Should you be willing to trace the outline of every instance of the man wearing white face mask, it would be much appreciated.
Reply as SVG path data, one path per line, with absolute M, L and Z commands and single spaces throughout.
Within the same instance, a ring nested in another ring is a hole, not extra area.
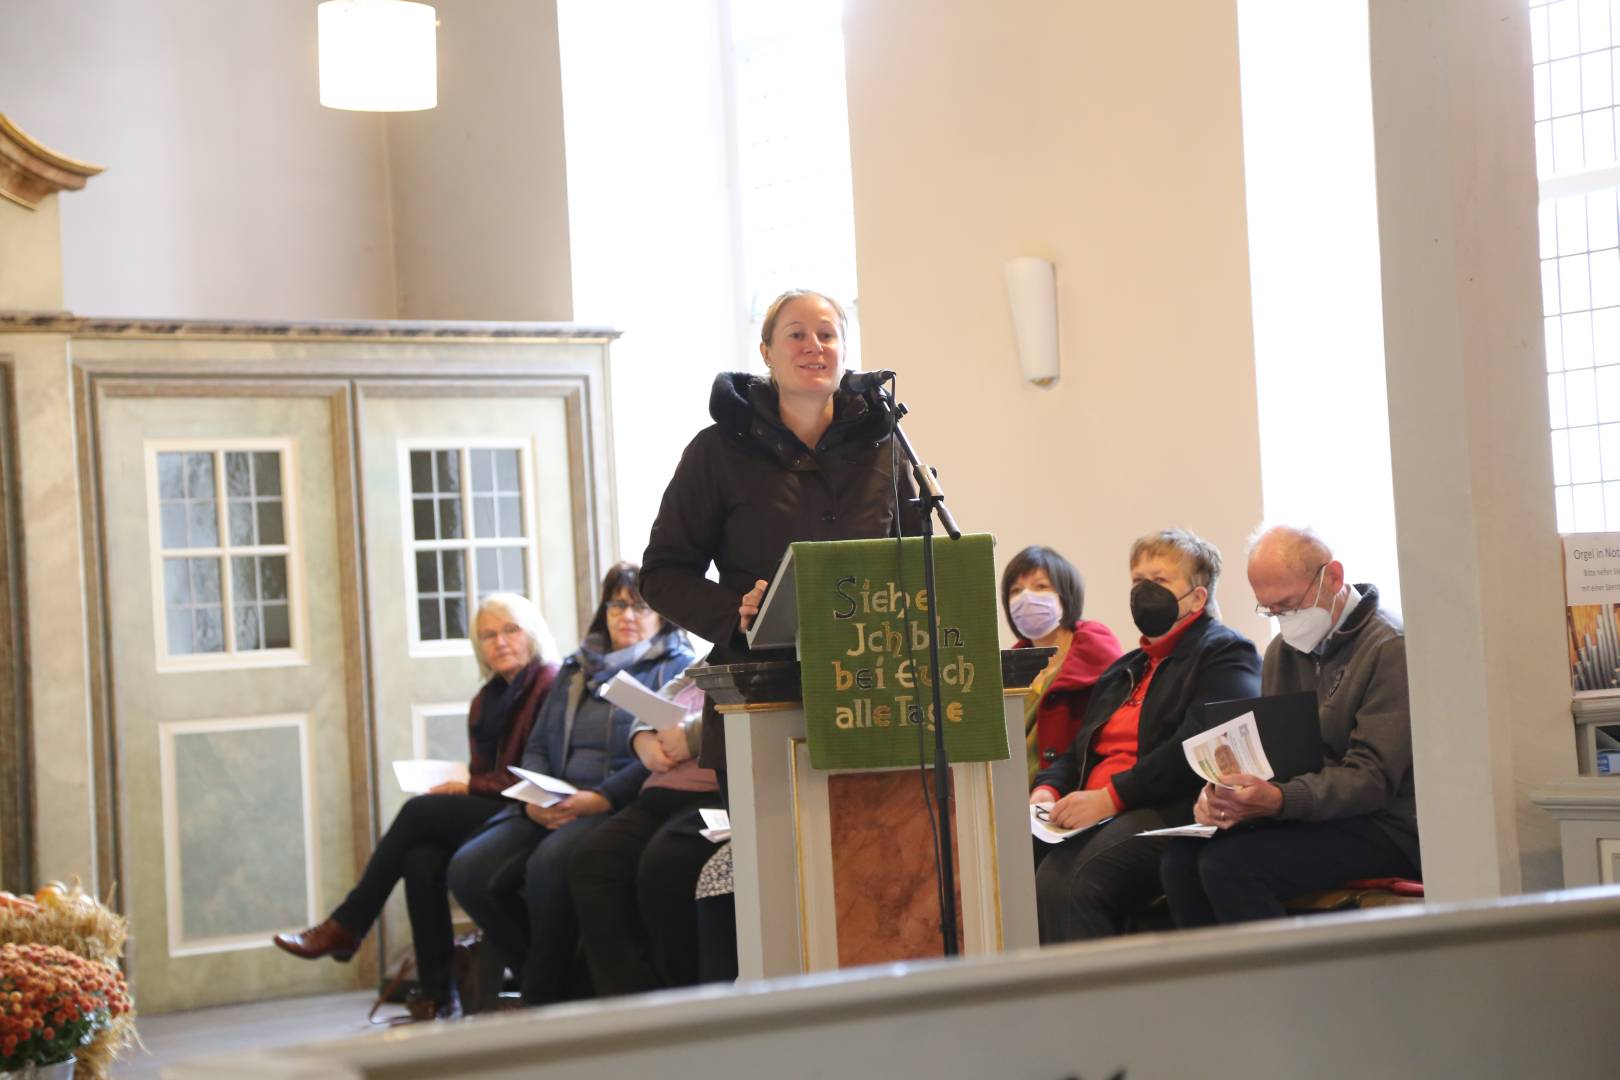
M 1316 690 L 1325 764 L 1320 771 L 1275 783 L 1241 774 L 1228 778 L 1231 788 L 1206 786 L 1194 808 L 1195 819 L 1222 830 L 1209 841 L 1178 841 L 1167 850 L 1160 865 L 1168 901 L 1177 926 L 1199 926 L 1284 916 L 1288 897 L 1362 878 L 1420 876 L 1404 641 L 1400 618 L 1380 607 L 1375 586 L 1350 584 L 1327 544 L 1311 530 L 1277 526 L 1261 532 L 1252 545 L 1247 571 L 1260 614 L 1278 618 L 1279 634 L 1265 651 L 1261 693 L 1274 695 Z

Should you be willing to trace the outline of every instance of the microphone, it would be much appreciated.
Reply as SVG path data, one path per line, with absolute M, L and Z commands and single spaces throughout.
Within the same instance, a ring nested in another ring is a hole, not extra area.
M 868 396 L 878 389 L 881 384 L 895 378 L 895 371 L 884 370 L 848 372 L 843 376 L 841 388 L 848 392 L 864 396 Z

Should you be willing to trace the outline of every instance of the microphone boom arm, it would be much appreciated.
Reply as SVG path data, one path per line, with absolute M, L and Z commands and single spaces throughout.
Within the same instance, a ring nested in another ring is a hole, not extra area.
M 942 526 L 953 541 L 961 538 L 961 531 L 945 502 L 945 497 L 934 471 L 921 463 L 908 437 L 900 426 L 899 421 L 908 411 L 904 404 L 896 402 L 890 404 L 885 398 L 885 405 L 892 410 L 894 417 L 893 433 L 910 464 L 921 495 L 925 512 L 936 512 Z

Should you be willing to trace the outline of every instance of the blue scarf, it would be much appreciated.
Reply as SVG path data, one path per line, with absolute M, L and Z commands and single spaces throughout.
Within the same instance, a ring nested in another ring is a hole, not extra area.
M 581 644 L 575 655 L 586 680 L 586 690 L 593 696 L 599 696 L 600 689 L 620 672 L 633 666 L 645 657 L 655 645 L 660 643 L 665 635 L 661 633 L 618 650 L 607 651 L 608 643 L 600 635 L 592 634 Z

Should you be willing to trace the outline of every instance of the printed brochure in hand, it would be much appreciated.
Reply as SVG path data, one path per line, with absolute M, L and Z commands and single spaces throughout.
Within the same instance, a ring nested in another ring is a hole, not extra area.
M 1273 778 L 1274 772 L 1263 747 L 1253 711 L 1247 713 L 1185 740 L 1182 744 L 1186 758 L 1192 769 L 1210 783 L 1225 787 L 1232 786 L 1223 782 L 1225 777 L 1241 772 L 1265 780 Z
M 548 807 L 560 802 L 563 798 L 577 793 L 578 789 L 565 781 L 541 773 L 523 769 L 516 766 L 508 766 L 509 770 L 520 778 L 519 782 L 503 791 L 502 795 L 541 807 Z

